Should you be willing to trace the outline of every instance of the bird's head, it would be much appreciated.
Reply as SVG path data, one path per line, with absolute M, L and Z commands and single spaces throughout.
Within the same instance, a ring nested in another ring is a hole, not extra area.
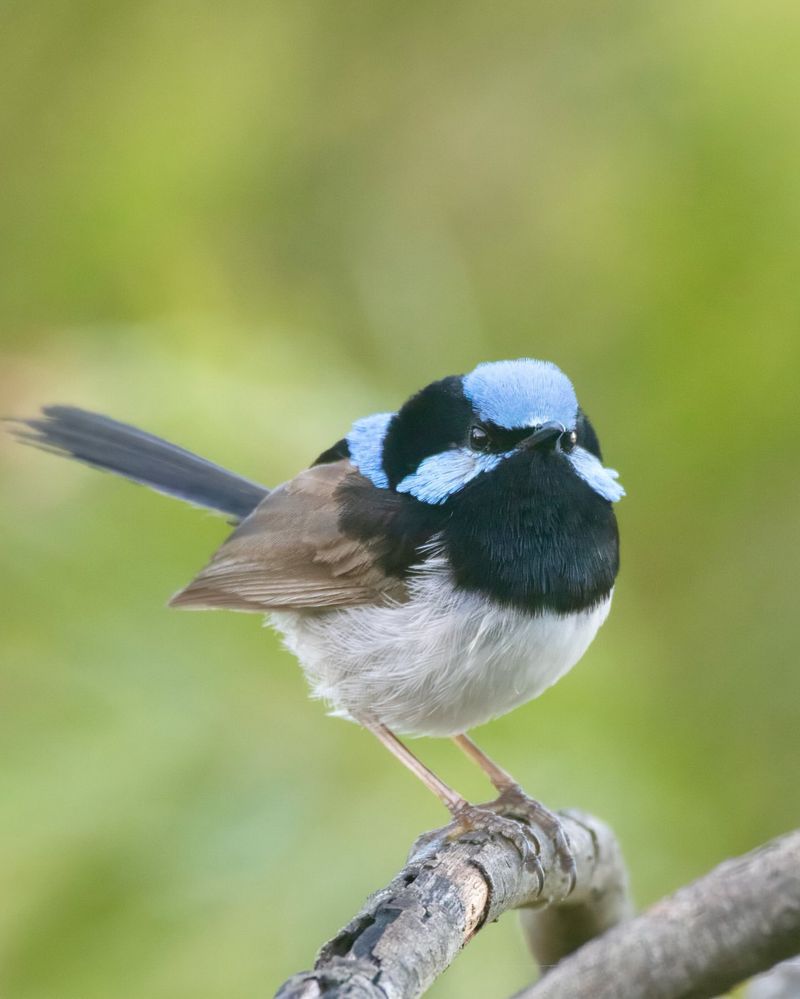
M 423 503 L 444 504 L 472 482 L 510 462 L 531 466 L 534 475 L 537 463 L 554 463 L 566 473 L 580 478 L 603 499 L 613 502 L 625 495 L 616 472 L 603 466 L 597 437 L 589 421 L 580 408 L 571 382 L 553 363 L 525 358 L 480 364 L 468 375 L 448 377 L 427 386 L 407 401 L 396 413 L 377 414 L 355 422 L 347 439 L 351 460 L 376 486 L 410 494 Z

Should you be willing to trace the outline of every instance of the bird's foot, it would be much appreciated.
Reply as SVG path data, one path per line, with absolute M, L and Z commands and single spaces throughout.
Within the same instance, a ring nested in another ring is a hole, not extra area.
M 480 843 L 498 837 L 508 840 L 514 845 L 520 854 L 526 868 L 537 876 L 541 890 L 544 879 L 544 874 L 539 858 L 539 844 L 535 837 L 511 813 L 507 815 L 494 808 L 494 802 L 487 805 L 479 806 L 466 803 L 454 813 L 453 820 L 449 828 L 448 839 L 462 838 L 469 842 Z
M 481 810 L 490 810 L 500 817 L 504 817 L 524 823 L 532 822 L 544 832 L 553 845 L 557 862 L 568 883 L 567 896 L 571 893 L 575 886 L 577 873 L 575 859 L 569 839 L 558 816 L 538 801 L 528 796 L 519 785 L 514 784 L 504 789 L 494 801 L 481 806 Z M 535 839 L 534 833 L 529 833 L 530 837 Z M 537 853 L 539 845 L 537 840 Z

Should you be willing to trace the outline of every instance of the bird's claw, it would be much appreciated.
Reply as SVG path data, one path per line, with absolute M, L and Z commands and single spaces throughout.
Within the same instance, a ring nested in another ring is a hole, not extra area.
M 508 840 L 516 847 L 527 870 L 536 875 L 541 890 L 543 886 L 544 874 L 539 858 L 539 844 L 535 837 L 511 814 L 506 815 L 494 809 L 491 805 L 479 806 L 466 804 L 456 812 L 447 838 L 451 839 L 462 838 L 468 842 L 481 843 L 493 838 L 498 837 Z
M 571 893 L 575 886 L 577 874 L 575 859 L 569 839 L 558 816 L 536 800 L 530 797 L 517 785 L 512 785 L 502 791 L 494 801 L 481 806 L 481 810 L 490 810 L 497 815 L 517 820 L 524 823 L 532 822 L 542 830 L 553 844 L 555 855 L 561 870 L 568 881 L 567 896 Z

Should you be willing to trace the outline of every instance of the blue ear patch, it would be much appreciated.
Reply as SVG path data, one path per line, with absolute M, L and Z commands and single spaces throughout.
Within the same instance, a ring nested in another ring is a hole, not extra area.
M 462 379 L 464 393 L 479 418 L 507 429 L 520 429 L 553 420 L 561 422 L 568 430 L 574 428 L 577 417 L 578 403 L 572 384 L 558 367 L 550 362 L 524 358 L 519 360 L 482 363 Z
M 466 447 L 461 447 L 429 456 L 422 460 L 416 470 L 403 478 L 396 488 L 397 492 L 408 493 L 422 502 L 436 505 L 444 503 L 452 495 L 460 490 L 480 473 L 490 471 L 497 466 L 506 455 L 477 453 Z
M 351 460 L 361 473 L 379 488 L 388 488 L 389 481 L 382 464 L 383 452 L 383 444 L 389 424 L 395 413 L 378 413 L 355 421 L 346 439 L 348 444 Z
M 618 481 L 618 474 L 616 470 L 604 467 L 596 456 L 582 447 L 576 447 L 567 457 L 578 476 L 584 480 L 595 492 L 610 502 L 616 502 L 625 495 L 625 490 Z

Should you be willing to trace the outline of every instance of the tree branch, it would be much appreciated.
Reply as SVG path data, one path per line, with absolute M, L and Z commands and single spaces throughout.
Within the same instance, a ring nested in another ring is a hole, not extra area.
M 568 898 L 563 897 L 569 885 L 556 860 L 550 839 L 535 824 L 525 824 L 539 846 L 540 872 L 527 870 L 515 845 L 501 837 L 483 842 L 472 842 L 468 833 L 451 840 L 452 825 L 421 837 L 414 846 L 407 865 L 387 887 L 370 896 L 361 912 L 320 951 L 314 970 L 293 976 L 277 993 L 278 999 L 316 999 L 323 996 L 351 999 L 411 999 L 422 994 L 449 965 L 458 952 L 486 922 L 497 919 L 505 910 L 527 906 L 548 907 L 533 924 L 535 932 L 534 954 L 547 963 L 558 960 L 593 935 L 615 924 L 628 913 L 626 877 L 618 847 L 610 829 L 594 818 L 575 811 L 560 814 L 577 862 L 576 884 Z
M 708 999 L 784 959 L 800 952 L 800 829 L 775 840 L 746 855 L 724 862 L 710 873 L 654 905 L 647 912 L 586 945 L 572 957 L 548 972 L 540 982 L 518 994 L 517 999 L 560 999 L 564 997 L 610 999 L 623 995 L 628 999 Z

